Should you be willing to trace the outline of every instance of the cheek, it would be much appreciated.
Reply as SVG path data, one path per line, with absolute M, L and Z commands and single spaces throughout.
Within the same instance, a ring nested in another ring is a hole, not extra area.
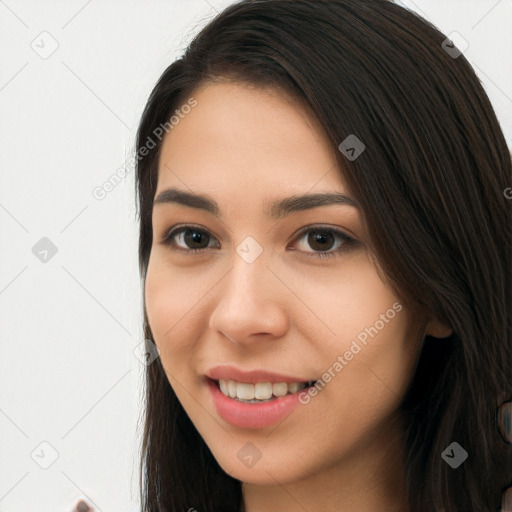
M 150 258 L 145 283 L 145 301 L 147 314 L 150 326 L 157 343 L 163 332 L 170 327 L 169 322 L 169 315 L 175 310 L 176 302 L 176 294 L 171 292 L 172 288 L 172 278 L 168 272 L 163 272 L 162 266 L 155 262 L 154 258 Z
M 201 310 L 208 293 L 215 284 L 214 275 L 210 280 L 205 272 L 200 277 L 194 268 L 176 267 L 169 264 L 164 257 L 158 255 L 149 261 L 144 293 L 148 320 L 155 342 L 161 351 L 163 362 L 175 360 L 169 355 L 181 352 L 189 352 L 204 330 L 208 328 L 208 319 Z
M 181 323 L 186 320 L 186 311 L 190 309 L 187 298 L 186 289 L 186 280 L 182 274 L 169 266 L 164 265 L 161 261 L 155 258 L 150 258 L 145 285 L 145 298 L 146 308 L 149 324 L 157 345 L 161 351 L 167 351 L 169 347 L 167 341 L 171 339 L 181 339 L 177 334 L 181 327 Z
M 310 354 L 317 351 L 320 371 L 328 374 L 326 378 L 333 382 L 318 394 L 332 395 L 333 403 L 347 414 L 353 414 L 354 424 L 360 424 L 368 415 L 368 411 L 381 411 L 396 404 L 397 398 L 403 394 L 411 377 L 417 354 L 418 332 L 413 329 L 413 317 L 396 295 L 381 279 L 374 267 L 363 260 L 349 273 L 340 275 L 336 282 L 324 287 L 323 293 L 319 293 L 319 287 L 309 290 L 311 301 L 315 295 L 322 298 L 314 305 L 330 331 L 328 339 L 317 335 L 314 349 L 310 346 Z
M 365 335 L 365 329 L 372 327 L 378 321 L 378 327 L 385 327 L 381 330 L 388 330 L 389 325 L 399 323 L 401 314 L 396 311 L 399 307 L 399 300 L 391 289 L 383 283 L 377 271 L 364 252 L 340 262 L 339 267 L 328 268 L 326 272 L 306 272 L 298 280 L 296 275 L 286 275 L 286 282 L 294 283 L 293 290 L 307 308 L 302 308 L 307 314 L 308 321 L 303 322 L 300 329 L 305 329 L 304 336 L 320 343 L 323 348 L 328 347 L 339 349 L 348 348 L 352 340 Z M 380 315 L 385 315 L 385 320 L 394 319 L 384 325 Z
M 346 451 L 358 447 L 362 449 L 373 439 L 374 434 L 394 415 L 405 393 L 413 374 L 416 353 L 412 350 L 414 333 L 408 327 L 407 313 L 404 307 L 382 329 L 370 332 L 365 345 L 356 338 L 358 330 L 364 332 L 365 325 L 353 325 L 350 329 L 356 336 L 348 336 L 324 353 L 324 371 L 329 372 L 330 381 L 310 402 L 307 418 L 313 430 L 317 425 L 317 416 L 321 414 L 323 418 L 322 425 L 323 432 L 321 444 L 318 448 L 321 452 L 335 454 L 334 457 L 342 457 Z M 372 326 L 376 319 L 369 315 L 371 322 L 367 326 Z M 343 432 L 343 441 L 339 440 L 339 432 Z
M 375 328 L 375 318 L 361 331 L 365 336 L 355 336 L 345 341 L 343 348 L 332 352 L 328 361 L 335 361 L 340 354 L 343 358 L 331 388 L 324 388 L 329 393 L 329 401 L 332 405 L 330 412 L 332 420 L 333 435 L 337 428 L 344 428 L 348 437 L 359 438 L 358 432 L 369 432 L 395 412 L 412 378 L 417 354 L 414 337 L 417 335 L 409 326 L 408 312 L 403 308 L 380 329 Z

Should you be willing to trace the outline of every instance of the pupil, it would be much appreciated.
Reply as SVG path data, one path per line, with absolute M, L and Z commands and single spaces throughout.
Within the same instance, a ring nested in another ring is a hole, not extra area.
M 185 241 L 188 243 L 199 243 L 201 242 L 201 238 L 204 237 L 206 238 L 206 242 L 208 242 L 208 236 L 198 231 L 187 230 L 185 233 Z M 192 233 L 192 235 L 189 234 Z
M 333 238 L 332 234 L 328 235 L 324 234 L 327 232 L 316 231 L 312 231 L 310 234 L 308 242 L 312 243 L 314 249 L 314 244 L 320 242 L 320 246 L 319 249 L 321 250 L 325 250 L 329 248 L 329 247 L 326 248 L 325 242 L 326 238 Z

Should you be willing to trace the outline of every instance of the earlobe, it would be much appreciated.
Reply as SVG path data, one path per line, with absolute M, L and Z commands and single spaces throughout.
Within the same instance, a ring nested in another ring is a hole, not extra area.
M 429 335 L 438 338 L 446 338 L 452 335 L 453 329 L 447 325 L 436 320 L 432 320 L 427 323 L 425 331 L 425 335 Z

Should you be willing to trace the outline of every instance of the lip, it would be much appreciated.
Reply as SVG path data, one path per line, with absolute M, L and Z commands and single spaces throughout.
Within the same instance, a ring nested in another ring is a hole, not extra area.
M 215 409 L 222 419 L 234 426 L 249 429 L 261 429 L 273 425 L 286 418 L 299 404 L 299 395 L 303 390 L 277 398 L 269 402 L 255 403 L 245 403 L 226 396 L 220 390 L 217 382 L 207 377 L 204 378 L 209 389 L 211 398 Z
M 229 365 L 219 365 L 207 370 L 206 375 L 209 379 L 217 381 L 220 379 L 230 379 L 238 382 L 251 383 L 265 382 L 276 383 L 284 382 L 289 383 L 298 382 L 298 384 L 317 380 L 313 378 L 308 379 L 300 377 L 296 377 L 277 373 L 262 369 L 247 370 L 245 371 Z

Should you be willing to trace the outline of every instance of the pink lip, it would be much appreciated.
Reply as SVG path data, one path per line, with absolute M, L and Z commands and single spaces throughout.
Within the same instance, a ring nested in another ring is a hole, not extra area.
M 220 365 L 210 369 L 206 373 L 206 377 L 217 381 L 220 379 L 228 379 L 246 383 L 268 382 L 273 383 L 285 382 L 286 383 L 298 382 L 299 383 L 312 381 L 316 379 L 305 379 L 301 377 L 294 377 L 276 373 L 261 369 L 262 370 L 256 370 L 244 371 L 228 365 Z
M 225 396 L 220 390 L 217 383 L 212 379 L 205 377 L 206 383 L 209 389 L 213 404 L 218 414 L 227 422 L 238 427 L 253 429 L 265 428 L 282 420 L 299 404 L 299 393 L 304 392 L 303 390 L 277 398 L 269 402 L 255 403 L 245 403 Z

